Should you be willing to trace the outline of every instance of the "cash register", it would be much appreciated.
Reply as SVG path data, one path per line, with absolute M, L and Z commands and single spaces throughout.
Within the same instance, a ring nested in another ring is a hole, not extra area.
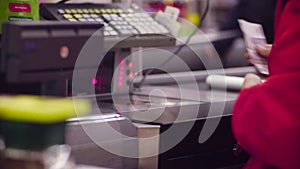
M 223 104 L 224 101 L 208 99 L 204 101 L 196 100 L 191 101 L 173 99 L 162 115 L 151 123 L 141 120 L 139 112 L 143 112 L 152 103 L 138 102 L 141 109 L 137 111 L 127 108 L 117 112 L 110 98 L 105 98 L 113 89 L 109 87 L 112 82 L 113 69 L 121 63 L 125 63 L 129 68 L 130 62 L 118 60 L 116 53 L 128 54 L 128 49 L 135 47 L 166 46 L 175 45 L 175 38 L 169 36 L 168 30 L 135 5 L 113 4 L 41 4 L 41 16 L 45 19 L 57 22 L 5 23 L 2 38 L 1 81 L 5 85 L 1 85 L 1 92 L 29 93 L 85 97 L 89 98 L 89 93 L 72 93 L 71 84 L 72 74 L 76 60 L 84 43 L 92 34 L 97 35 L 98 54 L 102 55 L 106 52 L 104 61 L 100 66 L 88 61 L 86 67 L 81 67 L 80 73 L 83 80 L 90 83 L 90 88 L 97 90 L 98 105 L 93 105 L 95 109 L 99 106 L 105 112 L 103 116 L 98 116 L 97 111 L 93 111 L 91 115 L 81 119 L 84 124 L 95 131 L 99 130 L 107 122 L 121 133 L 131 137 L 138 137 L 137 129 L 132 122 L 158 125 L 160 134 L 167 131 L 172 125 L 179 109 L 183 108 L 186 112 L 184 118 L 175 124 L 177 129 L 183 128 L 193 120 L 194 124 L 188 134 L 180 143 L 170 150 L 159 155 L 156 167 L 161 169 L 172 168 L 219 168 L 243 164 L 245 160 L 233 155 L 232 148 L 235 142 L 230 126 L 230 116 L 236 93 L 231 93 L 225 104 L 226 113 L 222 115 L 221 122 L 213 136 L 202 145 L 198 141 L 200 132 L 206 120 L 215 120 L 215 117 L 207 117 L 207 112 L 211 104 Z M 88 137 L 77 118 L 68 120 L 67 136 L 66 141 L 73 147 L 76 160 L 81 163 L 90 164 L 114 168 L 139 168 L 139 160 L 131 158 L 118 156 L 110 153 L 100 148 Z M 122 151 L 129 151 L 138 152 L 138 144 L 135 139 L 125 141 L 120 138 L 111 138 L 109 134 L 101 130 L 102 135 L 97 138 L 99 142 L 113 146 L 120 146 Z M 190 110 L 200 105 L 196 119 L 190 119 Z M 159 111 L 164 104 L 157 99 L 154 105 L 152 112 Z M 166 137 L 159 137 L 159 149 L 168 143 Z M 97 68 L 97 77 L 86 77 L 85 74 Z M 171 92 L 178 89 L 159 85 L 154 87 L 165 88 Z M 198 88 L 209 96 L 209 88 Z M 202 74 L 199 83 L 203 83 L 203 77 L 207 75 Z M 126 103 L 119 103 L 121 107 L 126 107 Z M 106 89 L 101 92 L 97 89 Z M 103 25 L 105 29 L 100 29 Z
M 163 25 L 159 23 L 134 3 L 130 4 L 123 3 L 103 4 L 90 4 L 88 3 L 84 4 L 40 4 L 40 15 L 47 20 L 55 20 L 67 22 L 94 22 L 106 25 L 104 28 L 105 44 L 106 46 L 115 41 L 120 40 L 120 38 L 126 38 L 126 42 L 117 45 L 117 47 L 126 47 L 124 48 L 133 47 L 160 46 L 175 45 L 175 40 L 171 36 L 170 31 L 163 26 Z

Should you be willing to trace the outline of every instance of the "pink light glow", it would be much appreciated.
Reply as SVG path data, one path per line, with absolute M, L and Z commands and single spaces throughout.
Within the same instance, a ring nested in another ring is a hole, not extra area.
M 129 75 L 129 78 L 132 79 L 133 78 L 133 74 L 132 71 Z
M 118 86 L 121 87 L 123 86 L 123 80 L 124 76 L 123 78 L 124 74 L 124 66 L 125 60 L 121 60 L 120 62 L 119 71 L 119 80 L 118 78 L 119 82 L 118 80 Z
M 131 61 L 128 65 L 129 68 L 132 68 L 133 67 L 133 63 Z
M 96 78 L 93 78 L 92 83 L 94 85 L 96 85 L 98 82 Z

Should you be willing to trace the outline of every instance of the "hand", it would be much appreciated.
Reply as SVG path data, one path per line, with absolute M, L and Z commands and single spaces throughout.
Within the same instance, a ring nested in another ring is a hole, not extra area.
M 268 57 L 270 53 L 272 48 L 272 44 L 267 44 L 263 46 L 261 45 L 256 46 L 256 49 L 257 53 L 264 57 L 268 58 Z
M 272 48 L 272 44 L 266 44 L 265 46 L 261 46 L 261 45 L 256 46 L 256 50 L 257 52 L 260 56 L 268 58 L 268 57 L 270 53 Z M 245 56 L 249 62 L 253 64 L 253 63 L 248 52 L 245 54 Z
M 248 74 L 245 76 L 245 80 L 244 80 L 242 88 L 244 89 L 245 88 L 249 88 L 251 87 L 262 83 L 262 81 L 260 77 L 254 74 Z

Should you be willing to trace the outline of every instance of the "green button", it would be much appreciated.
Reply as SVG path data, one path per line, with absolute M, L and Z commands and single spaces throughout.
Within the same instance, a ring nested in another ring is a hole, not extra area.
M 118 9 L 118 13 L 123 13 L 123 10 L 122 9 Z
M 65 9 L 65 13 L 70 14 L 72 13 L 70 9 Z
M 88 9 L 89 13 L 94 13 L 96 12 L 92 9 Z
M 114 13 L 118 13 L 118 10 L 116 9 L 112 9 L 113 14 Z
M 82 18 L 79 19 L 80 22 L 83 22 L 88 21 L 86 19 Z
M 73 18 L 74 17 L 70 14 L 64 14 L 64 16 L 63 14 L 64 18 L 69 19 L 69 18 Z
M 112 10 L 111 9 L 107 9 L 106 12 L 110 14 L 111 12 L 112 14 Z
M 82 18 L 84 17 L 80 14 L 75 14 L 74 17 L 80 19 L 78 18 Z
M 77 10 L 75 9 L 71 9 L 71 12 L 74 14 L 78 13 L 77 12 Z
M 83 9 L 83 13 L 89 13 L 88 9 Z
M 69 18 L 68 21 L 72 22 L 76 22 L 77 20 L 73 18 Z

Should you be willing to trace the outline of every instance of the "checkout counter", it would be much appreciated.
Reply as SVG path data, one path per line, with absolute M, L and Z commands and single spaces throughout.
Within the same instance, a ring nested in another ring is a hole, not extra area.
M 103 92 L 95 95 L 83 94 L 78 91 L 77 95 L 73 93 L 73 97 L 85 98 L 91 101 L 93 107 L 90 113 L 86 116 L 68 119 L 66 125 L 66 144 L 71 145 L 73 155 L 77 163 L 110 168 L 172 169 L 189 168 L 238 168 L 246 161 L 247 157 L 235 157 L 232 148 L 236 143 L 231 130 L 231 114 L 233 105 L 238 94 L 237 91 L 212 90 L 205 83 L 208 71 L 201 70 L 189 72 L 176 72 L 168 74 L 156 74 L 147 76 L 142 87 L 127 95 Z M 6 46 L 7 41 L 12 41 L 7 37 L 2 39 L 2 49 L 7 47 L 8 51 L 2 52 L 8 57 L 0 63 L 8 69 L 2 69 L 2 80 L 6 87 L 2 87 L 2 92 L 13 91 L 15 87 L 19 87 L 26 82 L 26 84 L 36 81 L 41 81 L 33 84 L 40 86 L 34 90 L 22 90 L 31 91 L 34 95 L 36 90 L 40 90 L 46 94 L 59 94 L 64 93 L 68 96 L 69 79 L 73 76 L 70 64 L 75 64 L 77 58 L 78 50 L 72 56 L 66 67 L 65 61 L 51 59 L 51 50 L 56 50 L 57 46 L 52 49 L 37 46 L 39 50 L 33 50 L 35 40 L 45 44 L 58 42 L 62 40 L 75 49 L 81 46 L 83 41 L 87 39 L 91 31 L 96 29 L 94 24 L 78 25 L 72 28 L 68 24 L 64 26 L 65 31 L 69 29 L 77 29 L 78 34 L 72 37 L 75 43 L 59 36 L 47 36 L 43 39 L 37 38 L 37 34 L 29 31 L 29 29 L 45 29 L 48 24 L 26 25 L 11 24 L 15 29 L 5 28 L 4 32 L 16 31 L 20 34 L 13 34 L 13 38 L 20 41 L 15 44 L 9 44 L 19 47 L 25 44 L 27 50 L 17 51 L 12 50 L 12 46 Z M 251 67 L 229 68 L 224 70 L 215 68 L 211 66 L 210 73 L 239 76 L 256 71 Z M 53 70 L 48 67 L 44 69 L 40 63 L 36 68 L 33 64 L 38 64 L 27 60 L 32 52 L 44 52 L 45 62 L 36 55 L 32 56 L 44 63 L 51 63 Z M 116 60 L 121 63 L 116 53 L 129 51 L 122 49 L 114 53 L 114 62 L 108 59 L 105 69 L 115 69 Z M 236 33 L 232 36 L 219 38 L 212 36 L 214 41 L 235 37 Z M 79 72 L 84 78 L 84 72 L 89 72 L 89 68 L 85 68 Z M 51 27 L 58 28 L 59 24 L 54 24 L 43 33 L 50 31 Z M 102 38 L 99 50 L 100 51 L 105 43 Z M 95 69 L 94 63 L 86 62 L 92 65 L 91 70 Z M 184 87 L 178 87 L 179 80 Z M 62 83 L 52 83 L 64 79 Z M 165 41 L 174 45 L 172 40 Z M 158 89 L 158 93 L 152 92 Z M 86 29 L 89 31 L 79 31 Z
M 129 103 L 125 96 L 118 96 L 114 103 L 107 97 L 98 97 L 98 106 L 104 114 L 101 118 L 93 114 L 89 117 L 82 117 L 80 126 L 76 119 L 70 119 L 67 128 L 67 143 L 73 147 L 74 155 L 78 162 L 97 165 L 109 165 L 118 168 L 163 168 L 161 169 L 176 168 L 239 168 L 246 160 L 248 156 L 240 156 L 238 157 L 234 155 L 233 148 L 236 143 L 231 131 L 231 114 L 233 105 L 238 94 L 235 90 L 226 92 L 215 90 L 213 94 L 211 90 L 205 83 L 207 73 L 203 71 L 199 71 L 194 74 L 197 80 L 199 90 L 196 92 L 188 88 L 180 90 L 188 95 L 193 92 L 200 96 L 198 101 L 190 98 L 177 98 L 180 94 L 179 87 L 171 83 L 172 79 L 168 79 L 166 75 L 154 75 L 148 79 L 155 78 L 166 83 L 148 82 L 143 88 L 143 92 L 138 92 L 132 96 L 133 103 Z M 203 143 L 199 142 L 200 133 L 208 129 L 204 129 L 205 123 L 218 123 L 211 136 Z M 225 70 L 227 75 L 231 75 L 240 76 L 246 73 L 256 71 L 251 67 L 245 67 L 243 68 L 234 68 Z M 137 155 L 140 158 L 122 158 L 118 160 L 119 156 L 109 155 L 96 145 L 112 150 L 111 148 L 115 146 L 119 147 L 122 152 L 116 151 L 114 153 L 120 153 L 124 156 L 133 156 Z M 155 89 L 159 89 L 169 97 L 166 98 L 153 94 L 150 99 L 146 91 L 152 91 Z M 103 130 L 108 120 L 111 128 L 123 134 L 122 137 L 116 138 L 117 136 L 107 130 Z M 185 77 L 182 73 L 174 73 L 174 76 Z M 105 112 L 113 112 L 117 110 L 117 114 L 111 113 L 105 114 Z M 214 70 L 216 74 L 220 70 Z M 103 158 L 98 159 L 99 155 Z M 120 162 L 117 166 L 116 161 Z

